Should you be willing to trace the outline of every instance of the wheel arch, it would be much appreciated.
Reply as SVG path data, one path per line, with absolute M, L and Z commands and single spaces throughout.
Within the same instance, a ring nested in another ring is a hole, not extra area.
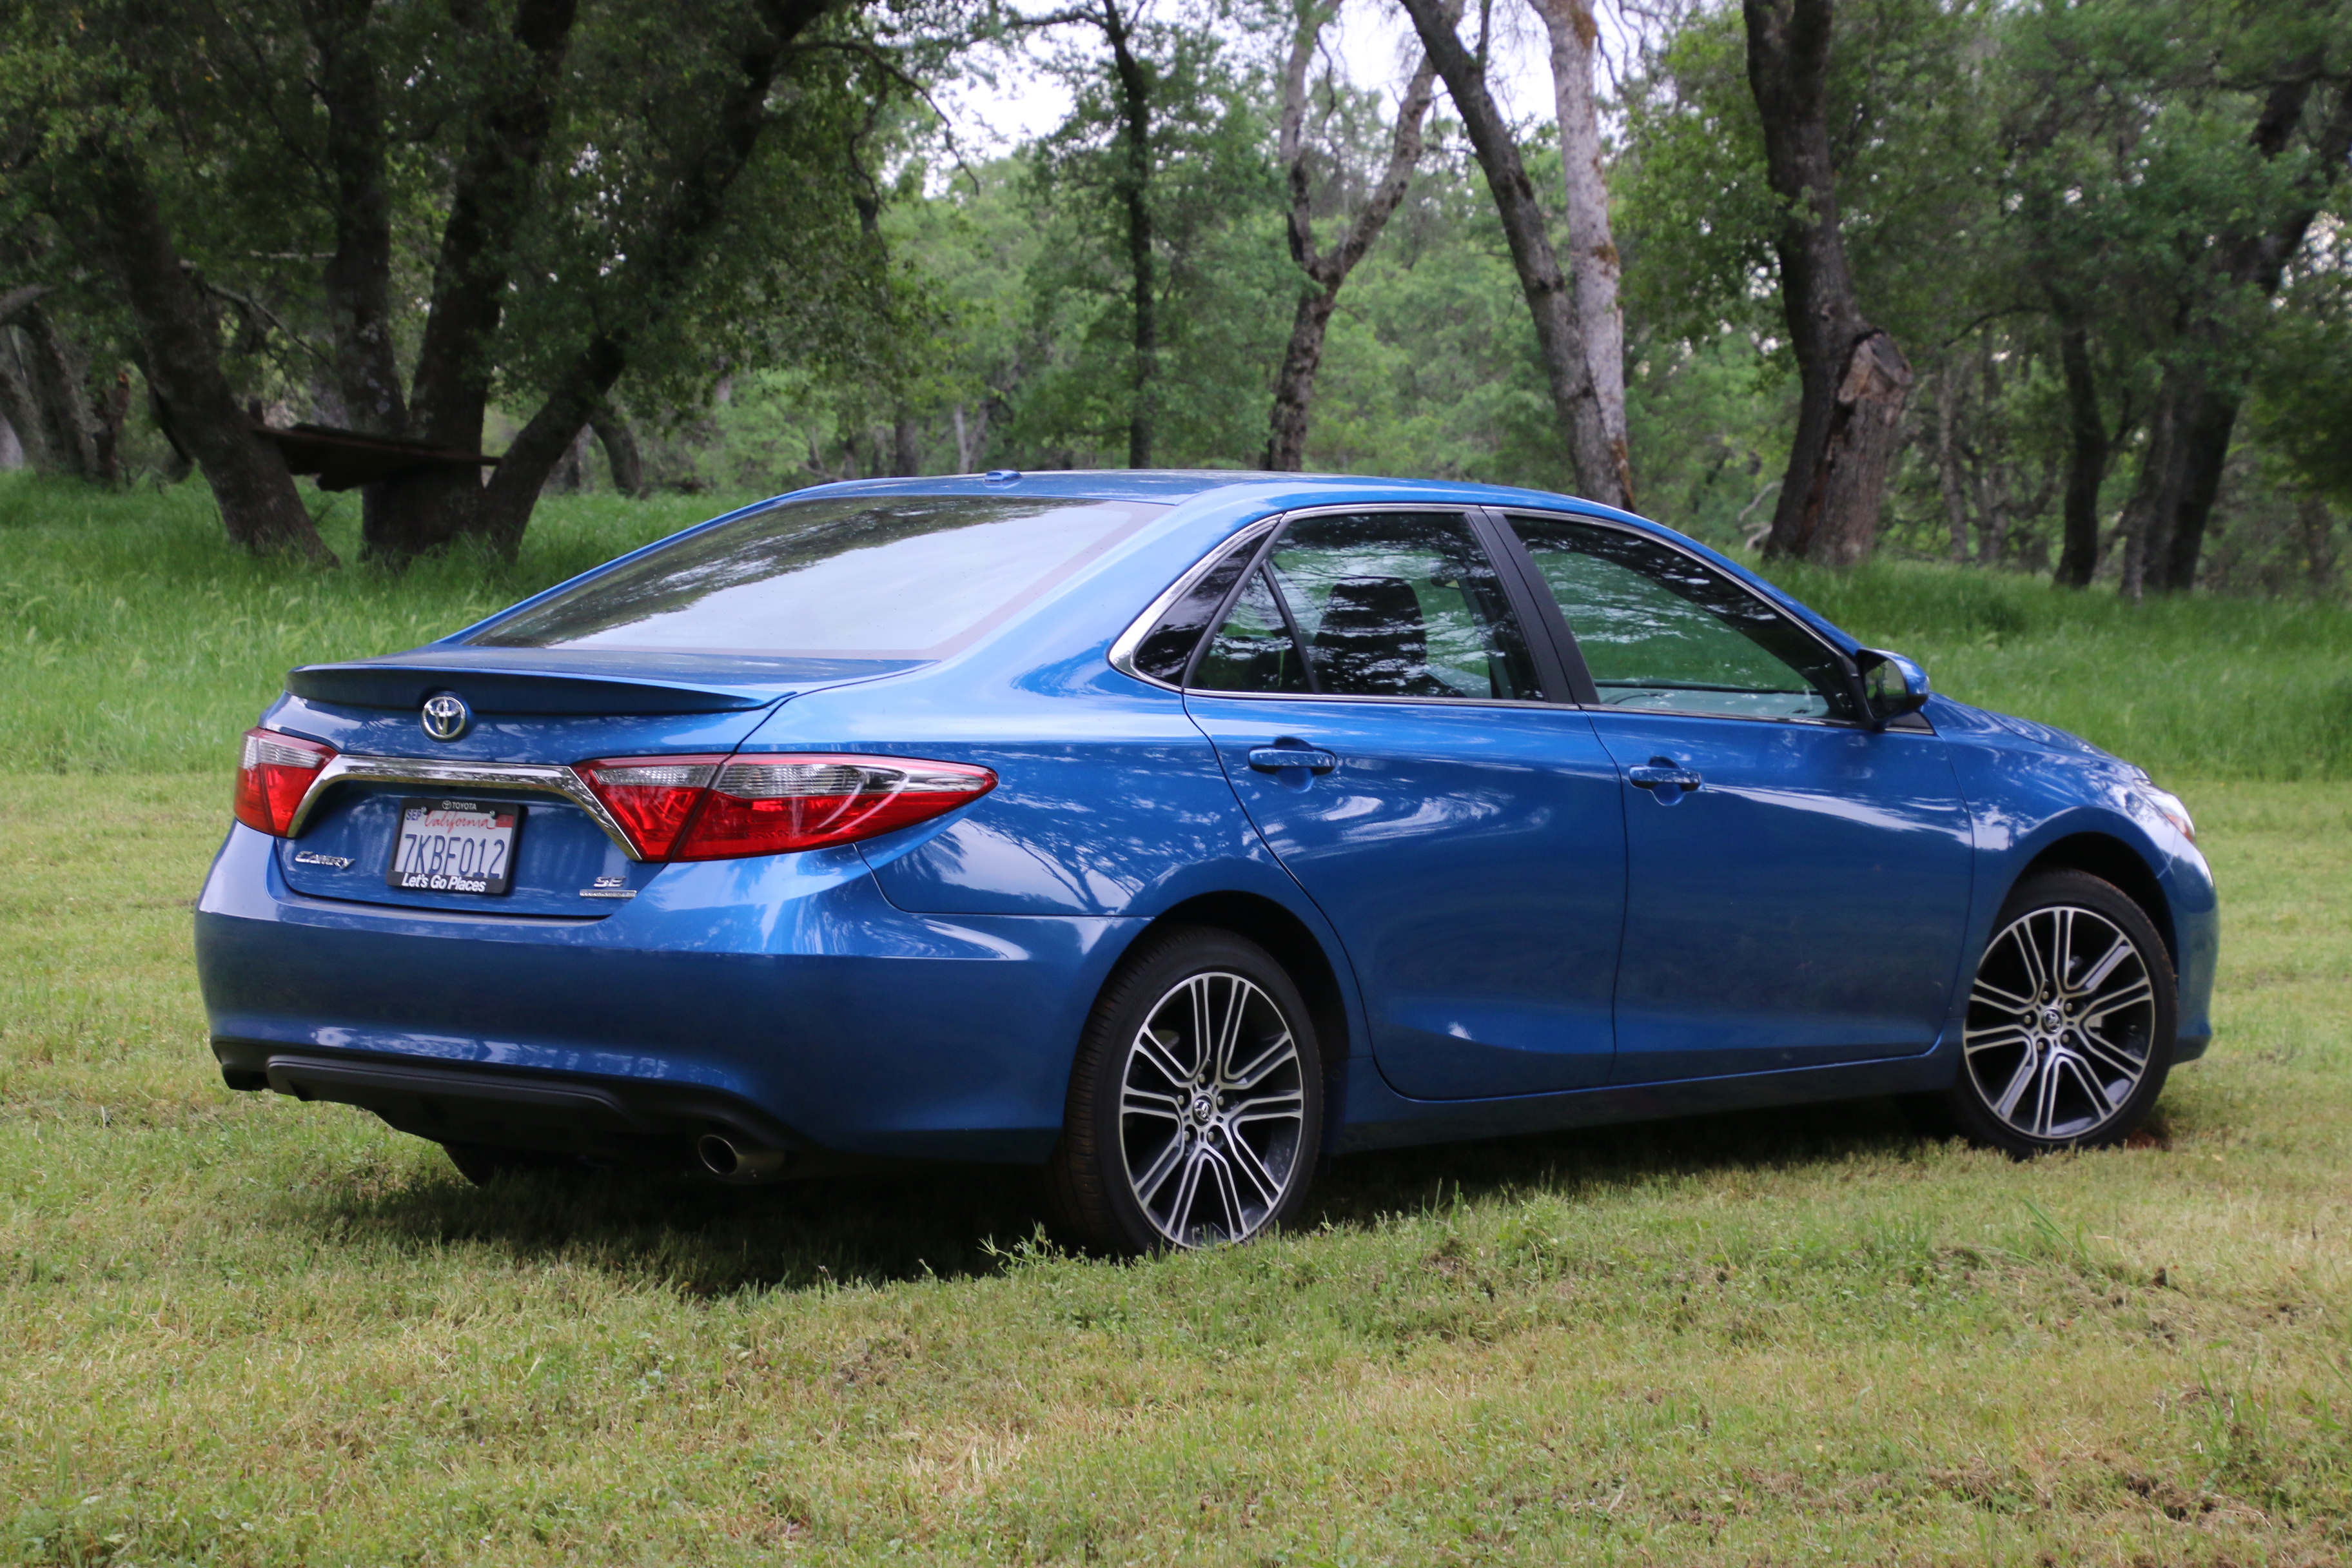
M 1158 915 L 1134 940 L 1137 944 L 1155 931 L 1180 925 L 1212 927 L 1241 936 L 1264 948 L 1285 969 L 1306 1000 L 1315 1029 L 1327 1088 L 1351 1047 L 1349 1015 L 1341 980 L 1320 940 L 1302 919 L 1276 900 L 1255 893 L 1229 889 L 1192 896 Z
M 2044 847 L 2020 870 L 2003 901 L 2036 872 L 2056 869 L 2077 869 L 2112 883 L 2142 910 L 2159 932 L 2177 973 L 2181 962 L 2179 935 L 2169 902 L 2156 874 L 2140 853 L 2117 837 L 2096 831 L 2076 831 Z

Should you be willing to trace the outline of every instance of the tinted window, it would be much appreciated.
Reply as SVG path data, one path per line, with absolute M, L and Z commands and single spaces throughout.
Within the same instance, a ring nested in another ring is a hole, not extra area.
M 1328 695 L 1438 698 L 1527 698 L 1538 695 L 1526 647 L 1491 565 L 1465 519 L 1453 513 L 1371 513 L 1305 517 L 1287 524 L 1264 571 L 1255 576 L 1202 659 L 1194 685 L 1230 690 L 1307 690 Z
M 1252 692 L 1305 692 L 1307 689 L 1304 664 L 1265 571 L 1253 572 L 1234 606 L 1204 650 L 1192 684 L 1208 689 Z
M 1745 587 L 1677 550 L 1622 531 L 1558 520 L 1515 517 L 1510 521 L 1557 598 L 1604 705 L 1746 718 L 1848 719 L 1853 717 L 1844 668 L 1833 652 Z
M 1255 540 L 1231 551 L 1199 578 L 1138 643 L 1133 657 L 1135 667 L 1143 673 L 1171 683 L 1180 682 L 1185 668 L 1208 625 L 1256 552 Z
M 966 645 L 1162 508 L 1125 503 L 1003 497 L 861 498 L 792 502 L 692 535 L 501 621 L 470 640 L 481 646 L 595 647 L 882 657 L 940 657 Z

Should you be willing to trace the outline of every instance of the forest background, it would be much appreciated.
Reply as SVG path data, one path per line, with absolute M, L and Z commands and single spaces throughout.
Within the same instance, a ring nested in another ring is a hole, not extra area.
M 119 487 L 205 477 L 239 542 L 332 559 L 311 521 L 338 502 L 290 477 L 361 486 L 364 555 L 393 566 L 470 538 L 509 556 L 547 490 L 770 492 L 856 476 L 1103 466 L 1277 467 L 1495 480 L 1615 499 L 1717 545 L 1840 562 L 1878 550 L 2124 588 L 2336 596 L 2352 486 L 2352 236 L 2344 222 L 2352 114 L 2352 16 L 2309 0 L 1793 0 L 1615 5 L 1411 1 L 1392 82 L 1351 81 L 1330 46 L 1327 0 L 1091 0 L 1057 12 L 908 0 L 734 0 L 684 11 L 623 0 L 261 0 L 176 6 L 10 5 L 0 102 L 0 459 Z M 942 92 L 1027 72 L 1054 78 L 1070 109 L 1046 133 L 982 156 L 938 109 Z M 1833 465 L 1819 421 L 1884 424 L 1884 451 L 1858 460 L 1860 539 L 1807 545 L 1804 488 Z M 1549 42 L 1559 113 L 1505 113 L 1485 89 L 1495 46 L 1512 30 Z M 1837 307 L 1843 343 L 1881 343 L 1876 393 L 1792 329 Z M 340 457 L 290 436 L 296 426 L 361 438 Z M 1847 275 L 1842 298 L 1821 293 L 1824 255 Z

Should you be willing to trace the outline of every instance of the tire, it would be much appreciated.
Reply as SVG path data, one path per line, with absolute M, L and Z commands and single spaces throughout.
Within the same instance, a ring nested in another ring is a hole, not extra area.
M 2161 1093 L 2173 1058 L 2178 1021 L 2177 979 L 2163 940 L 2143 910 L 2115 886 L 2086 872 L 2063 870 L 2036 874 L 2020 884 L 2002 909 L 1971 982 L 1957 1080 L 1937 1106 L 1948 1124 L 1972 1142 L 2021 1158 L 2053 1151 L 2117 1144 L 2141 1123 Z
M 1222 930 L 1179 928 L 1144 939 L 1106 985 L 1082 1035 L 1072 1074 L 1062 1137 L 1046 1168 L 1046 1193 L 1055 1218 L 1069 1239 L 1097 1251 L 1129 1254 L 1244 1241 L 1295 1219 L 1320 1159 L 1324 1076 L 1311 1019 L 1298 990 L 1279 964 L 1255 944 Z

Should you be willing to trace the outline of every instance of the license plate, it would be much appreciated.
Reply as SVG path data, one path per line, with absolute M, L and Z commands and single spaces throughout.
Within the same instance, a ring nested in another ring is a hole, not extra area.
M 507 803 L 440 798 L 404 799 L 386 881 L 393 889 L 489 896 L 503 895 L 509 890 L 516 839 L 524 808 Z

